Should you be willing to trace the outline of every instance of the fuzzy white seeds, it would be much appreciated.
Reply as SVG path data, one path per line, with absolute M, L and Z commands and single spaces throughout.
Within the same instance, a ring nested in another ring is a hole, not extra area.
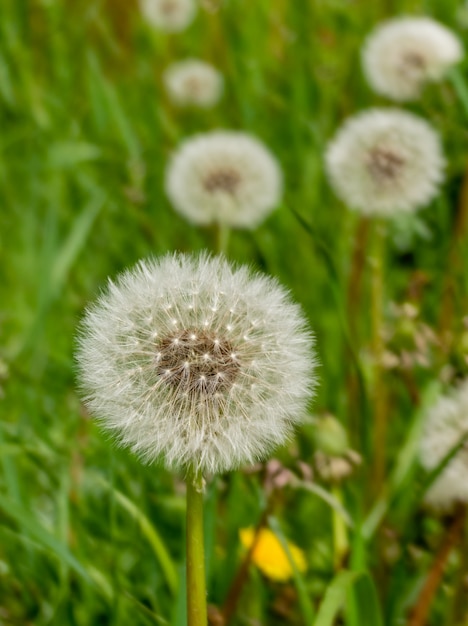
M 196 7 L 195 0 L 140 0 L 140 5 L 143 16 L 147 19 L 150 24 L 161 31 L 170 32 L 178 32 L 184 30 L 192 21 L 196 12 Z
M 440 80 L 451 66 L 459 62 L 463 55 L 463 49 L 460 41 L 454 33 L 433 19 L 426 17 L 417 18 L 403 17 L 389 20 L 378 26 L 369 36 L 365 43 L 362 53 L 363 70 L 370 85 L 378 93 L 397 101 L 406 101 L 418 99 L 425 83 Z
M 180 106 L 187 106 L 191 105 L 206 108 L 212 107 L 219 102 L 223 88 L 223 76 L 212 65 L 196 59 L 188 59 L 183 61 L 172 63 L 164 73 L 163 80 L 170 99 L 176 104 Z
M 280 200 L 282 189 L 282 173 L 275 158 L 263 144 L 255 138 L 247 134 L 233 131 L 217 131 L 198 135 L 185 141 L 174 155 L 166 171 L 166 191 L 175 209 L 195 224 L 209 224 L 215 222 L 232 227 L 254 228 L 276 207 Z
M 369 215 L 391 216 L 398 212 L 410 212 L 429 203 L 436 194 L 443 178 L 445 162 L 438 133 L 426 121 L 413 114 L 396 109 L 370 109 L 352 117 L 341 127 L 329 145 L 325 156 L 326 167 L 330 182 L 336 193 L 349 207 Z
M 420 457 L 423 467 L 429 471 L 436 468 L 457 444 L 461 443 L 468 434 L 468 380 L 449 395 L 441 397 L 428 413 L 420 446 Z M 449 462 L 436 479 L 429 489 L 426 495 L 426 502 L 437 509 L 448 511 L 460 502 L 468 503 L 468 440 Z
M 160 457 L 168 467 L 184 469 L 193 466 L 207 472 L 225 471 L 264 457 L 291 436 L 294 424 L 300 422 L 315 383 L 313 342 L 299 307 L 291 302 L 286 291 L 271 278 L 250 272 L 246 267 L 234 268 L 221 257 L 176 255 L 144 263 L 121 275 L 88 311 L 82 325 L 78 354 L 80 380 L 89 407 L 107 429 L 115 433 L 121 442 L 149 462 Z M 251 320 L 260 320 L 253 330 Z

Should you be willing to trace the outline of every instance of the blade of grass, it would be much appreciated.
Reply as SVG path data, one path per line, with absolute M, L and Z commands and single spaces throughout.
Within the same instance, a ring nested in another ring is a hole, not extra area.
M 342 571 L 337 574 L 327 589 L 314 622 L 312 626 L 332 626 L 340 613 L 346 607 L 347 619 L 346 623 L 350 626 L 383 626 L 383 619 L 375 586 L 369 574 L 365 572 Z
M 168 587 L 172 595 L 175 595 L 178 587 L 178 576 L 176 568 L 164 544 L 163 540 L 147 516 L 125 495 L 113 487 L 103 479 L 98 480 L 112 495 L 120 506 L 133 518 L 148 541 L 159 564 L 163 573 Z

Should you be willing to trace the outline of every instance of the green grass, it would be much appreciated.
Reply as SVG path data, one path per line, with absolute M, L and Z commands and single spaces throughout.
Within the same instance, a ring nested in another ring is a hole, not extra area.
M 393 331 L 386 347 L 397 352 L 413 338 L 393 320 L 391 302 L 415 301 L 422 320 L 438 333 L 443 292 L 452 280 L 453 312 L 449 325 L 454 339 L 448 352 L 434 344 L 429 367 L 413 369 L 411 385 L 399 369 L 384 372 L 391 420 L 386 448 L 373 450 L 372 383 L 365 354 L 370 347 L 369 265 L 365 264 L 362 296 L 350 321 L 347 310 L 348 280 L 358 218 L 334 197 L 323 174 L 323 149 L 344 117 L 367 106 L 388 104 L 369 90 L 360 71 L 359 48 L 367 32 L 382 18 L 402 12 L 430 14 L 467 37 L 456 16 L 462 2 L 429 0 L 342 1 L 338 0 L 231 0 L 203 3 L 220 10 L 201 9 L 193 25 L 183 34 L 169 36 L 152 31 L 140 19 L 136 2 L 77 0 L 2 0 L 0 19 L 0 332 L 1 384 L 0 461 L 0 624 L 58 626 L 184 624 L 184 499 L 182 482 L 161 468 L 143 466 L 125 450 L 117 450 L 86 413 L 77 396 L 73 356 L 76 327 L 85 307 L 112 276 L 141 258 L 176 250 L 215 249 L 216 232 L 187 225 L 172 209 L 163 189 L 164 167 L 171 152 L 184 136 L 218 127 L 244 129 L 259 136 L 277 156 L 286 174 L 283 205 L 255 232 L 233 231 L 228 256 L 278 277 L 302 305 L 315 332 L 320 362 L 320 385 L 312 412 L 334 414 L 349 430 L 350 443 L 363 457 L 361 466 L 341 487 L 342 505 L 319 478 L 312 486 L 294 483 L 276 493 L 274 509 L 275 529 L 304 550 L 310 568 L 286 584 L 270 582 L 252 567 L 235 624 L 385 626 L 403 625 L 445 531 L 446 519 L 434 517 L 420 505 L 426 478 L 416 463 L 421 410 L 441 387 L 441 371 L 452 381 L 467 374 L 467 336 L 463 324 L 468 302 L 466 237 L 453 237 L 461 188 L 467 165 L 466 64 L 441 85 L 428 87 L 421 102 L 406 107 L 428 118 L 442 133 L 448 160 L 447 180 L 439 198 L 412 219 L 390 224 L 385 265 L 385 319 Z M 240 472 L 217 479 L 208 486 L 205 516 L 209 602 L 221 608 L 242 557 L 238 529 L 257 524 L 267 506 L 262 472 Z M 167 101 L 160 74 L 170 61 L 190 55 L 213 61 L 225 75 L 226 91 L 221 104 L 211 111 L 180 111 Z M 454 551 L 432 608 L 430 625 L 468 624 L 464 603 L 462 550 Z M 298 463 L 313 464 L 313 426 L 306 423 L 291 446 L 277 453 L 282 463 L 300 476 Z M 332 522 L 335 508 L 343 507 L 351 550 L 340 570 L 335 567 Z M 377 495 L 371 491 L 373 454 L 384 455 L 387 476 Z M 349 377 L 357 381 L 357 402 L 350 401 Z

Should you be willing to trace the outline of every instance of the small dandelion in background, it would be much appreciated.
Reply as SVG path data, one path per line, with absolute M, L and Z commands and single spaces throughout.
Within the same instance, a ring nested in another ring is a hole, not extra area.
M 397 101 L 408 101 L 418 99 L 426 83 L 440 81 L 444 76 L 449 68 L 459 62 L 463 56 L 463 48 L 460 40 L 453 32 L 438 22 L 428 17 L 412 18 L 408 16 L 389 20 L 381 24 L 368 36 L 362 51 L 362 61 L 364 73 L 371 87 L 378 93 Z
M 282 191 L 282 172 L 276 159 L 268 149 L 256 138 L 245 133 L 233 131 L 215 131 L 210 133 L 200 134 L 185 141 L 174 154 L 166 170 L 166 192 L 174 207 L 180 214 L 196 224 L 205 225 L 215 223 L 238 228 L 255 228 L 280 202 Z
M 140 0 L 140 6 L 143 15 L 152 26 L 162 31 L 169 32 L 179 32 L 183 30 L 193 21 L 196 11 L 196 7 L 195 0 Z
M 172 64 L 167 68 L 163 75 L 163 81 L 170 99 L 178 106 L 195 106 L 203 108 L 208 108 L 217 104 L 221 97 L 223 90 L 223 75 L 211 65 L 200 60 L 196 59 L 187 59 Z
M 435 480 L 427 492 L 425 499 L 430 506 L 443 511 L 452 511 L 458 503 L 468 503 L 468 380 L 459 386 L 448 395 L 440 397 L 433 407 L 428 411 L 420 444 L 420 458 L 422 466 L 429 471 L 434 470 L 455 447 L 465 438 L 465 442 Z
M 255 542 L 252 555 L 252 561 L 265 576 L 270 579 L 277 582 L 285 582 L 292 578 L 294 573 L 292 565 L 286 551 L 277 537 L 270 529 L 264 528 L 260 529 L 257 536 L 253 527 L 241 529 L 239 533 L 242 545 L 249 550 Z M 287 543 L 289 552 L 296 568 L 299 572 L 304 573 L 307 569 L 307 564 L 304 552 L 293 543 L 288 541 Z
M 438 133 L 423 119 L 413 114 L 396 109 L 376 109 L 365 111 L 352 117 L 346 121 L 329 144 L 325 157 L 327 173 L 333 189 L 346 205 L 367 215 L 390 216 L 398 212 L 410 212 L 429 203 L 437 193 L 444 176 L 445 161 Z
M 88 311 L 82 326 L 78 356 L 80 378 L 88 406 L 106 428 L 116 434 L 122 444 L 128 446 L 147 462 L 162 458 L 167 468 L 207 472 L 223 472 L 263 458 L 274 448 L 288 440 L 295 424 L 301 421 L 314 384 L 313 341 L 299 307 L 291 302 L 286 291 L 271 278 L 250 272 L 244 267 L 234 268 L 221 257 L 169 255 L 158 260 L 144 262 L 120 276 Z

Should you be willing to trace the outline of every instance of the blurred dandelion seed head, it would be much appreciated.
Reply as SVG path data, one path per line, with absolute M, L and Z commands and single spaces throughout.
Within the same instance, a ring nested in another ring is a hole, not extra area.
M 186 218 L 197 224 L 209 224 L 214 222 L 232 227 L 255 228 L 279 204 L 282 191 L 282 172 L 275 158 L 267 148 L 256 138 L 245 133 L 233 131 L 216 131 L 211 133 L 201 134 L 187 140 L 177 150 L 169 164 L 166 173 L 166 192 L 175 209 Z
M 195 0 L 140 0 L 140 6 L 143 15 L 150 24 L 161 31 L 170 32 L 178 32 L 184 30 L 192 21 L 196 12 L 196 7 Z
M 266 577 L 278 582 L 285 582 L 293 577 L 293 569 L 287 554 L 279 540 L 273 532 L 266 528 L 262 528 L 256 538 L 254 528 L 250 527 L 249 528 L 241 529 L 239 533 L 242 545 L 249 550 L 255 541 L 255 545 L 252 556 L 252 561 Z M 288 541 L 288 549 L 297 570 L 302 573 L 307 570 L 307 562 L 303 551 L 294 544 Z
M 89 408 L 121 441 L 148 462 L 161 458 L 169 468 L 194 468 L 209 472 L 225 471 L 264 457 L 291 436 L 294 425 L 301 421 L 315 383 L 314 372 L 313 341 L 299 307 L 291 302 L 286 291 L 271 278 L 251 272 L 244 267 L 234 268 L 222 258 L 174 254 L 152 261 L 143 261 L 135 268 L 123 273 L 88 311 L 82 325 L 78 354 L 80 380 Z
M 420 460 L 424 468 L 429 471 L 434 470 L 457 444 L 461 443 L 468 434 L 468 380 L 448 395 L 442 396 L 428 412 L 420 445 Z M 468 503 L 468 440 L 448 463 L 427 491 L 425 499 L 428 504 L 436 509 L 447 511 L 452 510 L 457 503 L 462 502 Z
M 170 98 L 176 105 L 183 106 L 189 106 L 191 105 L 206 108 L 212 107 L 218 103 L 221 97 L 223 89 L 223 79 L 222 74 L 215 69 L 212 65 L 196 59 L 187 59 L 182 61 L 176 62 L 170 65 L 164 73 L 163 78 L 167 92 Z
M 391 216 L 399 212 L 410 212 L 429 203 L 436 194 L 443 179 L 445 162 L 438 133 L 426 121 L 413 114 L 397 109 L 370 109 L 348 119 L 329 144 L 325 155 L 326 167 L 330 182 L 337 195 L 350 207 L 368 215 Z
M 389 20 L 381 24 L 368 36 L 362 51 L 362 61 L 364 73 L 371 87 L 378 93 L 400 102 L 414 100 L 419 97 L 425 83 L 441 80 L 449 68 L 463 58 L 463 47 L 455 33 L 433 19 L 426 17 L 417 18 L 403 17 Z

